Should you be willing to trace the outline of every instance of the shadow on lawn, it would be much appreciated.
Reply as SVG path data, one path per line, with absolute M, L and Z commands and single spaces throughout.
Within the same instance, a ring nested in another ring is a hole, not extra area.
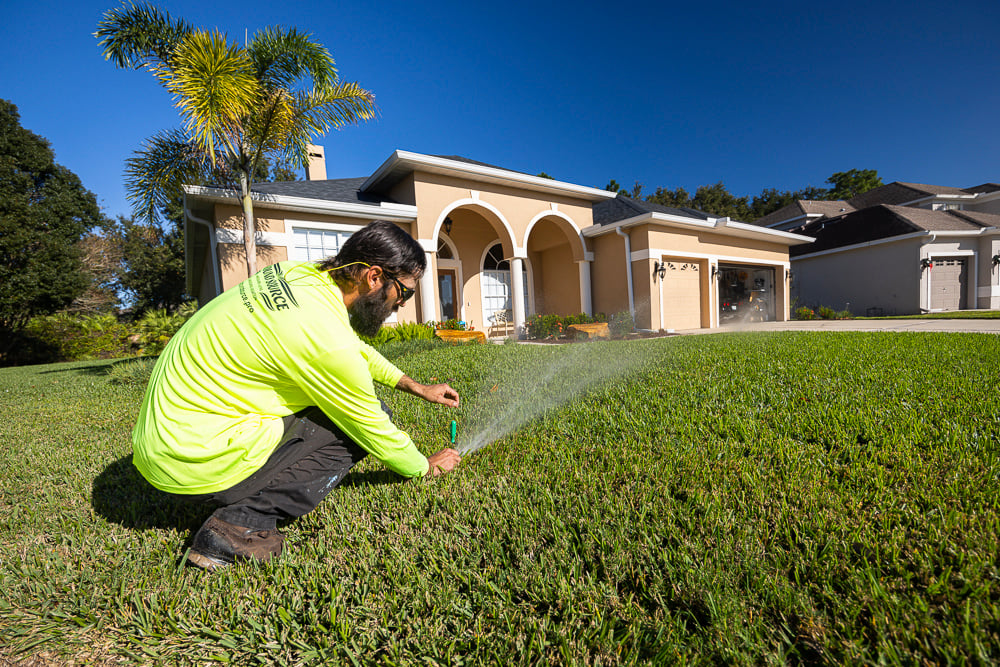
M 94 511 L 109 521 L 132 529 L 145 530 L 156 528 L 175 528 L 196 530 L 212 512 L 212 508 L 206 505 L 191 503 L 175 498 L 156 489 L 145 480 L 133 465 L 131 455 L 127 455 L 108 465 L 94 480 L 92 486 L 92 504 Z
M 127 455 L 108 465 L 94 480 L 92 486 L 92 505 L 95 512 L 109 521 L 131 529 L 142 530 L 169 528 L 196 531 L 213 511 L 213 506 L 179 499 L 158 490 L 148 483 L 133 465 L 131 455 Z M 352 472 L 344 480 L 340 487 L 371 486 L 400 483 L 403 478 L 387 470 L 375 470 L 363 472 Z M 336 488 L 326 502 L 336 502 Z

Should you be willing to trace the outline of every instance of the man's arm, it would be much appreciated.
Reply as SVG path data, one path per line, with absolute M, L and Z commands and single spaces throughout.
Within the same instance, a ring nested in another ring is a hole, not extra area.
M 451 407 L 459 407 L 460 400 L 458 392 L 445 383 L 430 385 L 421 384 L 404 374 L 397 383 L 395 388 L 419 397 L 433 403 L 437 403 Z

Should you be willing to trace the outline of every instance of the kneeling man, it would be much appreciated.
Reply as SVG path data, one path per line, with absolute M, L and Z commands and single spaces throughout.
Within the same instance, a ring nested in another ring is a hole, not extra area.
M 267 560 L 281 553 L 283 538 L 276 521 L 308 514 L 369 452 L 402 477 L 414 477 L 451 471 L 461 459 L 455 449 L 444 449 L 425 459 L 407 434 L 397 429 L 374 390 L 374 381 L 446 406 L 458 407 L 459 394 L 447 384 L 425 385 L 412 380 L 357 336 L 375 336 L 385 319 L 411 296 L 427 264 L 422 246 L 398 226 L 380 220 L 351 235 L 337 255 L 319 263 L 284 262 L 267 267 L 209 302 L 192 317 L 169 343 L 154 368 L 133 436 L 133 464 L 155 488 L 190 500 L 215 504 L 217 508 L 196 534 L 187 560 L 210 571 L 242 560 Z

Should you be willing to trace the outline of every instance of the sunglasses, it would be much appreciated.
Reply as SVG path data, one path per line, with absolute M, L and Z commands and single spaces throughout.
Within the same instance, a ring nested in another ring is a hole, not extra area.
M 383 271 L 383 275 L 389 279 L 392 280 L 396 287 L 398 295 L 397 300 L 398 303 L 404 303 L 414 296 L 416 290 L 406 286 L 394 276 Z

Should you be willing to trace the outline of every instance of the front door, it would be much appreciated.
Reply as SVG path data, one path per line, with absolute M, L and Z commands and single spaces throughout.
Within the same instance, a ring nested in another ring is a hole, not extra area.
M 441 316 L 441 320 L 445 321 L 458 318 L 458 312 L 457 279 L 455 270 L 445 269 L 438 269 L 438 286 L 440 298 Z

